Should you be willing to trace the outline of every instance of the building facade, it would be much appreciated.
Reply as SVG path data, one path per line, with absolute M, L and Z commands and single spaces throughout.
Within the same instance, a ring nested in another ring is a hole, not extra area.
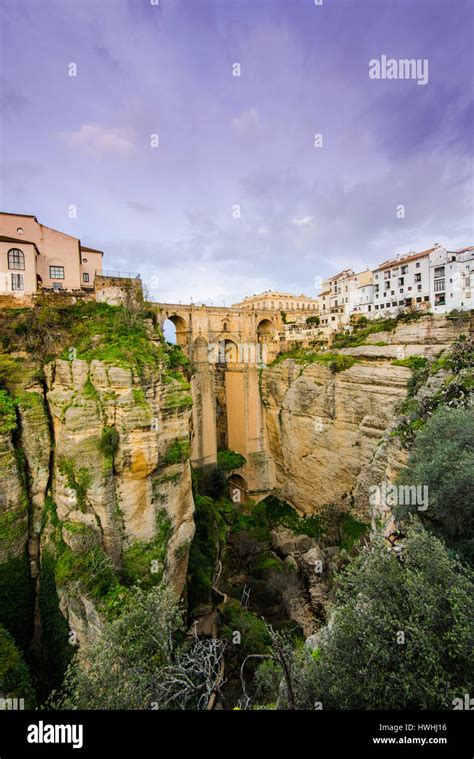
M 232 305 L 233 308 L 260 310 L 274 310 L 285 313 L 286 318 L 288 322 L 303 321 L 310 315 L 316 315 L 318 308 L 318 300 L 309 297 L 303 294 L 298 296 L 287 293 L 272 291 L 267 291 L 263 293 L 246 297 L 240 302 Z
M 431 249 L 420 253 L 409 253 L 405 255 L 400 255 L 381 264 L 373 273 L 374 296 L 373 317 L 393 316 L 402 308 L 412 307 L 428 309 L 430 304 L 430 253 L 435 249 Z
M 95 274 L 102 271 L 103 252 L 82 246 L 79 239 L 39 223 L 36 217 L 32 215 L 12 214 L 0 212 L 0 294 L 22 297 L 44 291 L 93 291 Z
M 453 310 L 468 310 L 474 308 L 474 247 L 465 248 L 457 251 L 448 251 L 443 246 L 438 246 L 430 253 L 429 260 L 430 291 L 432 299 L 432 308 L 435 313 L 447 313 Z

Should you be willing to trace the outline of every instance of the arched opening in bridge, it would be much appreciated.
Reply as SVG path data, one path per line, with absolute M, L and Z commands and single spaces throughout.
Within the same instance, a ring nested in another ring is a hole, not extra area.
M 183 318 L 176 315 L 171 315 L 163 322 L 163 332 L 166 341 L 174 344 L 185 345 L 187 341 L 187 327 L 186 322 Z
M 239 359 L 238 350 L 238 346 L 234 341 L 227 339 L 219 340 L 218 364 L 228 366 L 231 364 L 237 363 Z
M 257 326 L 257 333 L 259 342 L 265 342 L 269 340 L 273 337 L 275 329 L 273 323 L 268 319 L 262 319 Z
M 237 474 L 232 474 L 229 478 L 228 482 L 229 484 L 229 492 L 230 498 L 232 502 L 238 505 L 244 503 L 247 499 L 248 486 L 244 478 Z

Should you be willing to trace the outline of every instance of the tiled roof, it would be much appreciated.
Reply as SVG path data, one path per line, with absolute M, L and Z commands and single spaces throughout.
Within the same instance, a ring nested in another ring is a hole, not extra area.
M 435 247 L 430 249 L 419 253 L 407 254 L 403 256 L 393 258 L 386 261 L 379 265 L 375 270 L 375 271 L 386 268 L 391 268 L 395 266 L 404 264 L 408 262 L 416 259 L 425 257 L 435 250 Z

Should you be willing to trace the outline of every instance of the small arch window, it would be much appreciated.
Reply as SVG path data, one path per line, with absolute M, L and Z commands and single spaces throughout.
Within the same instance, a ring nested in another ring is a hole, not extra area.
M 16 270 L 25 270 L 25 260 L 23 251 L 15 248 L 8 251 L 8 268 Z

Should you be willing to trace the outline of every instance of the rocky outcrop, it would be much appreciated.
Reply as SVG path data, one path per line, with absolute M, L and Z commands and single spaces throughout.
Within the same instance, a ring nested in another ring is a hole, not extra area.
M 326 365 L 315 363 L 302 368 L 290 360 L 264 370 L 262 377 L 262 398 L 265 406 L 269 448 L 276 465 L 276 484 L 282 498 L 304 513 L 315 513 L 327 504 L 341 501 L 352 490 L 363 463 L 370 460 L 378 442 L 394 415 L 397 404 L 406 394 L 406 387 L 411 371 L 405 367 L 393 366 L 387 362 L 362 362 L 334 375 Z
M 380 482 L 382 475 L 391 481 L 404 463 L 404 453 L 391 434 L 391 425 L 396 416 L 399 403 L 406 397 L 411 371 L 407 366 L 396 365 L 396 360 L 417 356 L 432 358 L 444 352 L 467 327 L 461 322 L 438 316 L 407 323 L 400 323 L 394 331 L 370 334 L 365 345 L 344 349 L 339 352 L 354 357 L 357 363 L 344 371 L 332 373 L 327 363 L 317 361 L 303 365 L 289 358 L 262 371 L 261 394 L 265 409 L 267 441 L 269 452 L 275 463 L 277 490 L 281 498 L 289 502 L 301 513 L 317 513 L 327 504 L 336 503 L 351 511 L 360 520 L 369 522 L 373 514 L 368 500 L 369 486 Z
M 98 532 L 102 546 L 116 567 L 120 569 L 124 550 L 139 541 L 144 547 L 157 538 L 160 521 L 166 520 L 170 525 L 166 558 L 166 578 L 179 595 L 185 584 L 188 549 L 194 532 L 193 503 L 189 462 L 189 405 L 186 401 L 188 389 L 176 380 L 162 382 L 160 375 L 150 372 L 140 378 L 129 369 L 107 365 L 99 361 L 86 362 L 58 360 L 46 369 L 47 400 L 51 415 L 55 441 L 52 494 L 60 521 L 85 524 Z
M 147 586 L 163 579 L 180 596 L 185 588 L 189 549 L 194 533 L 194 506 L 189 459 L 190 443 L 190 388 L 182 375 L 144 366 L 140 375 L 129 368 L 93 361 L 57 359 L 45 364 L 43 384 L 30 378 L 15 389 L 16 404 L 11 401 L 13 414 L 0 428 L 0 464 L 2 475 L 0 498 L 0 563 L 23 556 L 28 546 L 31 578 L 36 579 L 37 597 L 41 586 L 41 557 L 46 552 L 56 563 L 56 587 L 60 609 L 80 644 L 96 639 L 102 628 L 103 599 L 88 587 L 88 571 L 106 574 L 118 583 L 139 581 Z

